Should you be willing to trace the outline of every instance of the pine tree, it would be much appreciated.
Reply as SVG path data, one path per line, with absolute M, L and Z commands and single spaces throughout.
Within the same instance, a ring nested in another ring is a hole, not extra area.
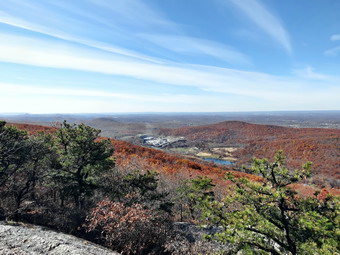
M 283 254 L 320 254 L 324 255 L 339 254 L 339 239 L 340 235 L 339 228 L 339 198 L 329 196 L 319 200 L 316 193 L 314 197 L 304 198 L 299 198 L 290 185 L 309 177 L 311 173 L 311 163 L 307 162 L 300 170 L 290 171 L 285 167 L 285 157 L 280 150 L 272 163 L 265 159 L 253 159 L 252 172 L 263 177 L 263 182 L 253 182 L 245 178 L 236 179 L 230 173 L 227 178 L 234 183 L 236 189 L 222 202 L 213 201 L 205 212 L 213 224 L 223 227 L 223 231 L 209 237 L 227 243 L 235 244 L 233 254 L 241 250 L 243 254 L 272 254 L 276 255 Z
M 65 121 L 57 132 L 54 142 L 54 147 L 58 156 L 56 170 L 52 178 L 55 184 L 60 191 L 62 198 L 73 197 L 75 205 L 82 207 L 85 196 L 87 196 L 99 185 L 98 178 L 103 172 L 113 168 L 114 164 L 114 161 L 112 157 L 113 152 L 113 148 L 109 140 L 98 141 L 100 131 L 83 124 L 77 125 L 70 125 Z

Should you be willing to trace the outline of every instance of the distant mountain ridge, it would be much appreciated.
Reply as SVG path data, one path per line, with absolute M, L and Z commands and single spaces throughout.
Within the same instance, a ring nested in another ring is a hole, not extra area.
M 100 117 L 102 118 L 97 118 L 90 120 L 93 122 L 104 122 L 113 123 L 111 122 L 115 123 L 120 122 L 113 118 L 104 117 Z
M 186 127 L 174 129 L 162 129 L 161 133 L 165 135 L 178 135 L 184 136 L 189 139 L 202 139 L 213 140 L 219 138 L 220 136 L 224 136 L 228 139 L 237 139 L 240 133 L 244 134 L 256 136 L 271 135 L 275 135 L 279 132 L 286 132 L 292 129 L 291 128 L 279 126 L 269 125 L 253 124 L 241 121 L 225 121 L 223 122 L 200 126 Z

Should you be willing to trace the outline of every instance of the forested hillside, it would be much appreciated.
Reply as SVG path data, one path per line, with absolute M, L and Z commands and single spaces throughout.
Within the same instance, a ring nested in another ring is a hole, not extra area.
M 317 251 L 317 254 L 332 254 L 339 251 L 337 240 L 339 236 L 338 229 L 339 204 L 336 189 L 322 189 L 303 184 L 312 174 L 310 162 L 306 162 L 296 170 L 286 168 L 286 158 L 281 150 L 277 152 L 273 161 L 262 159 L 254 159 L 248 173 L 197 162 L 162 151 L 130 144 L 126 142 L 99 137 L 100 131 L 83 124 L 72 125 L 65 122 L 57 128 L 48 128 L 40 126 L 9 124 L 0 121 L 0 218 L 10 221 L 20 221 L 47 226 L 85 238 L 126 254 L 212 254 L 216 251 L 220 254 L 235 254 L 240 250 L 252 254 L 307 254 L 311 251 Z M 194 224 L 196 230 L 187 229 L 188 224 Z M 200 225 L 210 226 L 206 229 L 198 230 Z M 186 223 L 178 225 L 178 221 Z
M 207 175 L 217 180 L 224 175 L 226 170 L 212 165 L 212 164 L 206 164 L 188 159 L 178 154 L 176 155 L 170 154 L 163 151 L 131 144 L 131 143 L 114 139 L 109 139 L 115 149 L 113 154 L 116 160 L 116 166 L 123 169 L 140 168 L 138 169 L 152 170 L 171 175 L 186 176 L 186 178 L 200 175 Z M 38 125 L 22 124 L 12 123 L 11 125 L 23 130 L 25 130 L 34 135 L 40 132 L 45 132 L 50 133 L 56 131 L 56 128 L 49 127 Z M 260 179 L 256 176 L 228 169 L 239 177 L 246 176 L 252 179 L 256 180 Z M 98 140 L 108 139 L 107 138 L 99 137 Z
M 252 157 L 263 157 L 272 158 L 277 150 L 282 149 L 287 156 L 287 165 L 294 164 L 294 167 L 299 167 L 304 162 L 309 161 L 313 162 L 313 175 L 317 177 L 320 176 L 315 165 L 321 165 L 314 162 L 313 158 L 308 157 L 305 161 L 298 155 L 302 153 L 302 158 L 309 153 L 308 148 L 304 150 L 300 149 L 293 158 L 290 155 L 290 149 L 288 145 L 295 142 L 287 138 L 285 147 L 274 145 L 276 144 L 283 145 L 280 141 L 273 140 L 274 137 L 289 133 L 296 135 L 295 130 L 301 132 L 306 129 L 296 129 L 277 126 L 259 125 L 242 122 L 232 121 L 205 126 L 189 127 L 178 129 L 161 130 L 164 134 L 179 135 L 183 131 L 184 136 L 195 143 L 198 141 L 210 142 L 208 141 L 216 141 L 222 137 L 229 140 L 232 144 L 236 141 L 248 141 L 247 136 L 241 137 L 241 133 L 244 134 L 249 133 L 249 137 L 253 137 L 248 145 L 235 152 L 235 154 L 241 163 L 250 163 Z M 164 174 L 170 178 L 176 179 L 182 179 L 193 178 L 196 176 L 208 176 L 218 183 L 225 185 L 229 183 L 227 180 L 223 180 L 226 171 L 232 172 L 235 176 L 244 177 L 254 180 L 261 180 L 258 176 L 245 173 L 239 168 L 239 165 L 219 166 L 209 163 L 191 160 L 178 154 L 170 154 L 161 150 L 135 145 L 128 142 L 110 138 L 109 140 L 115 148 L 114 153 L 116 167 L 127 170 L 135 169 L 156 171 Z M 336 174 L 329 177 L 331 181 L 338 179 L 339 171 L 336 166 L 340 164 L 340 147 L 334 143 L 339 139 L 338 137 L 340 130 L 326 129 L 325 131 L 329 136 L 332 141 L 330 147 L 331 152 L 327 151 L 322 152 L 325 154 L 333 152 L 333 164 L 327 162 L 325 165 L 329 167 Z M 54 133 L 57 129 L 53 127 L 27 124 L 9 123 L 10 125 L 26 131 L 30 134 L 35 135 L 41 132 L 48 133 Z M 295 188 L 303 194 L 313 194 L 316 187 L 296 184 Z M 340 189 L 328 189 L 332 194 L 340 194 Z M 308 129 L 316 133 L 324 130 L 322 129 Z M 308 136 L 314 140 L 320 139 L 316 134 L 313 136 Z M 266 146 L 266 150 L 255 150 L 261 146 Z M 266 141 L 267 131 L 272 138 Z M 234 135 L 226 136 L 226 129 L 229 134 L 234 133 Z M 98 141 L 109 138 L 98 137 Z M 319 188 L 323 186 L 325 182 L 322 182 Z M 284 129 L 284 132 L 277 132 Z M 324 156 L 321 160 L 325 160 Z
M 237 150 L 232 155 L 238 159 L 239 164 L 250 164 L 252 157 L 261 157 L 272 158 L 277 150 L 282 150 L 286 153 L 288 166 L 295 168 L 299 166 L 306 161 L 312 161 L 315 176 L 313 181 L 319 185 L 330 185 L 334 187 L 339 187 L 340 173 L 340 129 L 304 128 L 291 128 L 278 126 L 253 124 L 236 121 L 228 121 L 215 124 L 192 127 L 186 127 L 175 129 L 164 129 L 160 132 L 165 135 L 183 136 L 193 144 L 198 144 L 202 142 L 217 144 L 221 146 L 236 146 Z

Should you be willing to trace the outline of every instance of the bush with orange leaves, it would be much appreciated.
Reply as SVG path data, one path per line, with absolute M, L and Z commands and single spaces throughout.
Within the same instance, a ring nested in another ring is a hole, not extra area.
M 98 203 L 87 218 L 87 225 L 85 226 L 88 232 L 100 237 L 100 242 L 109 247 L 113 248 L 122 252 L 122 254 L 166 254 L 165 247 L 167 238 L 172 230 L 171 223 L 162 215 L 153 210 L 145 209 L 142 205 L 137 203 L 130 206 L 128 206 L 121 202 L 114 202 L 105 200 Z

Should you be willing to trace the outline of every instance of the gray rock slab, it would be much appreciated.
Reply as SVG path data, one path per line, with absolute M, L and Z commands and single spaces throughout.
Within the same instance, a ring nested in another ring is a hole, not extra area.
M 43 227 L 24 224 L 11 225 L 4 222 L 0 222 L 0 255 L 34 255 L 38 254 L 51 255 L 64 255 L 68 254 L 77 255 L 117 255 L 120 254 L 80 238 L 51 230 Z

